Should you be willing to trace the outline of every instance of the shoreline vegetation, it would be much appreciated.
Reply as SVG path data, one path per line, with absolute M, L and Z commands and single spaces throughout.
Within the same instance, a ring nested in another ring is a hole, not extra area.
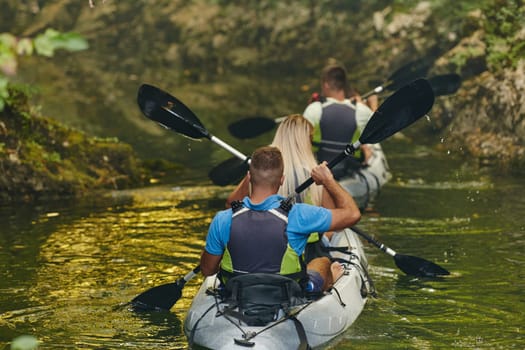
M 187 164 L 192 159 L 164 149 L 187 149 L 187 139 L 165 138 L 158 142 L 161 132 L 156 124 L 137 119 L 138 112 L 129 114 L 129 96 L 139 81 L 149 81 L 173 91 L 176 86 L 181 99 L 204 115 L 222 112 L 208 122 L 217 131 L 234 118 L 241 118 L 254 114 L 279 117 L 285 111 L 303 111 L 307 94 L 318 88 L 318 73 L 327 58 L 334 56 L 349 68 L 349 79 L 361 93 L 401 66 L 416 59 L 431 61 L 430 75 L 457 73 L 463 82 L 457 93 L 437 99 L 426 123 L 419 123 L 405 133 L 407 138 L 425 142 L 436 150 L 503 172 L 522 176 L 525 171 L 525 31 L 523 27 L 525 8 L 519 0 L 445 1 L 432 0 L 412 2 L 375 0 L 366 2 L 294 1 L 290 4 L 262 0 L 257 5 L 234 2 L 94 2 L 94 8 L 83 2 L 64 1 L 47 11 L 47 4 L 36 9 L 23 2 L 8 0 L 0 24 L 0 33 L 6 30 L 23 36 L 6 35 L 7 41 L 18 45 L 4 45 L 3 73 L 13 71 L 20 59 L 16 82 L 26 82 L 43 91 L 38 98 L 28 98 L 28 86 L 13 88 L 0 115 L 0 202 L 64 196 L 82 196 L 97 189 L 121 189 L 145 186 L 166 171 L 181 171 L 171 161 Z M 74 59 L 61 52 L 49 60 L 29 53 L 32 46 L 39 55 L 48 55 L 55 49 L 79 50 Z M 150 156 L 164 159 L 148 162 L 137 156 L 145 144 Z M 0 73 L 0 100 L 6 96 L 7 82 Z M 118 128 L 106 122 L 107 114 L 120 116 Z M 70 29 L 95 46 L 88 49 Z M 38 105 L 53 119 L 40 116 Z M 294 7 L 294 16 L 290 16 L 284 7 Z M 78 86 L 81 80 L 83 90 L 70 90 L 70 86 Z M 44 30 L 55 25 L 61 32 Z M 138 124 L 142 140 L 136 142 Z M 104 109 L 93 107 L 95 99 Z M 62 125 L 75 125 L 82 132 Z M 138 36 L 156 40 L 135 40 Z M 42 32 L 45 40 L 37 39 Z
M 82 132 L 66 126 L 53 119 L 40 115 L 36 109 L 30 105 L 28 95 L 23 88 L 10 88 L 10 94 L 4 110 L 0 114 L 0 203 L 15 201 L 29 201 L 41 199 L 56 199 L 66 197 L 78 197 L 95 194 L 98 190 L 109 189 L 118 190 L 144 186 L 157 181 L 155 177 L 162 175 L 162 171 L 176 166 L 166 162 L 154 161 L 150 163 L 139 160 L 131 146 L 114 138 L 103 138 L 91 137 Z

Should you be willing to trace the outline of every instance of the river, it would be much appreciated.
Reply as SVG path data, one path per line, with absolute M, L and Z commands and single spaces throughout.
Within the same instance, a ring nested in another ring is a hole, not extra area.
M 180 278 L 197 264 L 204 243 L 207 227 L 214 213 L 221 208 L 230 188 L 212 187 L 206 179 L 134 190 L 108 192 L 96 198 L 4 206 L 0 208 L 0 312 L 0 349 L 8 349 L 10 341 L 18 335 L 31 334 L 41 341 L 40 349 L 184 349 L 187 345 L 181 325 L 201 278 L 196 278 L 188 283 L 181 298 L 169 313 L 138 314 L 128 310 L 126 303 L 143 290 Z M 394 138 L 383 145 L 394 175 L 392 181 L 385 186 L 372 211 L 365 213 L 360 227 L 400 253 L 418 256 L 435 262 L 451 271 L 450 277 L 434 280 L 424 280 L 405 276 L 394 264 L 393 259 L 370 245 L 365 246 L 378 296 L 370 300 L 355 324 L 329 347 L 336 349 L 514 349 L 525 347 L 525 338 L 523 326 L 525 274 L 525 199 L 522 194 L 523 179 L 498 175 L 494 168 L 480 168 L 442 152 Z

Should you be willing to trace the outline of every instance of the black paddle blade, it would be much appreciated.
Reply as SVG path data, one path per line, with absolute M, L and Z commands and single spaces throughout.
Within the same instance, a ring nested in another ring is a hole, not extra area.
M 425 76 L 429 69 L 431 65 L 427 60 L 423 59 L 419 59 L 408 63 L 397 70 L 388 78 L 389 85 L 387 87 L 390 91 L 397 90 L 405 85 L 411 81 Z
M 429 82 L 432 87 L 435 96 L 438 96 L 454 94 L 459 88 L 461 85 L 461 77 L 457 74 L 446 74 L 442 75 L 439 75 L 429 78 Z
M 400 269 L 408 275 L 419 277 L 436 277 L 440 276 L 449 275 L 450 272 L 436 264 L 424 259 L 417 257 L 405 255 L 396 254 L 394 257 L 395 263 L 398 267 Z
M 236 183 L 242 179 L 246 174 L 249 168 L 248 160 L 244 161 L 236 157 L 232 157 L 224 161 L 212 169 L 209 173 L 209 177 L 215 185 L 224 186 Z
M 426 79 L 418 79 L 403 87 L 387 98 L 374 113 L 366 126 L 359 140 L 363 144 L 372 143 L 377 143 L 383 140 L 410 125 L 427 113 L 431 108 L 434 102 L 434 94 L 432 88 Z
M 137 311 L 169 311 L 174 304 L 180 299 L 185 282 L 182 278 L 175 282 L 154 287 L 146 291 L 134 298 L 131 302 L 132 308 Z
M 228 128 L 232 136 L 243 139 L 253 138 L 272 130 L 276 125 L 275 120 L 269 118 L 263 117 L 250 117 L 235 122 L 229 125 Z
M 190 138 L 197 139 L 204 137 L 209 138 L 211 137 L 195 114 L 186 106 L 176 98 L 156 87 L 146 84 L 144 84 L 139 87 L 137 98 L 138 105 L 145 116 L 167 128 L 182 134 Z

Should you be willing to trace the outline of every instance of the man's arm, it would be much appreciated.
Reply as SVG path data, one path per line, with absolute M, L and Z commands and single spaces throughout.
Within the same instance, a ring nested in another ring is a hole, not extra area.
M 230 208 L 233 201 L 240 200 L 249 195 L 250 191 L 250 184 L 249 180 L 250 180 L 248 175 L 246 175 L 232 192 L 231 192 L 226 201 L 226 208 Z
M 215 255 L 211 254 L 204 250 L 202 253 L 201 258 L 200 266 L 201 268 L 201 273 L 205 276 L 209 276 L 214 274 L 218 272 L 222 256 L 220 255 Z
M 317 166 L 312 171 L 312 177 L 316 184 L 322 184 L 335 203 L 335 209 L 331 209 L 332 219 L 330 230 L 340 230 L 354 225 L 360 220 L 361 216 L 360 211 L 352 197 L 340 185 L 334 178 L 325 161 Z
M 322 113 L 322 104 L 319 102 L 313 102 L 307 106 L 303 113 L 303 115 L 314 127 L 314 128 L 319 124 Z
M 227 238 L 224 237 L 223 232 L 229 232 L 231 221 L 231 211 L 221 211 L 215 215 L 210 225 L 206 239 L 206 244 L 201 256 L 201 260 L 200 265 L 202 274 L 205 276 L 209 276 L 218 272 L 222 256 L 224 252 Z

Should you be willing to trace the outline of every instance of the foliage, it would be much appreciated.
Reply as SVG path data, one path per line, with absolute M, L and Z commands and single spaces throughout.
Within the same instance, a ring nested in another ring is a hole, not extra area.
M 0 177 L 0 201 L 22 198 L 29 199 L 44 196 L 80 195 L 86 191 L 101 188 L 113 188 L 117 189 L 144 184 L 146 172 L 130 146 L 115 139 L 90 137 L 80 131 L 66 127 L 52 119 L 46 118 L 31 111 L 26 94 L 22 91 L 10 88 L 5 110 L 0 113 Z
M 484 28 L 486 33 L 487 51 L 487 61 L 490 67 L 496 70 L 508 67 L 516 67 L 517 62 L 525 57 L 525 6 L 522 0 L 496 0 L 484 11 L 486 18 L 484 22 Z
M 17 70 L 19 56 L 30 56 L 34 53 L 47 57 L 53 57 L 55 51 L 61 49 L 74 52 L 88 49 L 88 43 L 83 37 L 74 32 L 62 33 L 49 27 L 44 33 L 38 35 L 34 38 L 18 38 L 10 33 L 0 33 L 0 112 L 4 109 L 6 100 L 9 96 L 8 89 L 9 77 L 15 75 Z
M 133 145 L 145 157 L 160 157 L 190 163 L 193 152 L 166 152 L 166 149 L 190 149 L 188 140 L 166 136 L 158 126 L 142 118 L 133 102 L 138 85 L 142 82 L 153 83 L 171 92 L 193 108 L 211 130 L 221 133 L 228 122 L 251 115 L 277 116 L 303 110 L 309 94 L 318 87 L 318 72 L 328 58 L 333 57 L 345 63 L 355 88 L 360 91 L 367 91 L 383 81 L 393 71 L 408 62 L 424 58 L 433 62 L 432 75 L 456 71 L 465 83 L 481 74 L 497 74 L 501 68 L 512 67 L 524 54 L 525 41 L 523 29 L 523 1 L 483 0 L 331 0 L 257 1 L 206 0 L 188 1 L 180 0 L 90 1 L 94 8 L 86 5 L 88 0 L 22 1 L 8 0 L 9 7 L 0 17 L 0 31 L 20 32 L 29 37 L 51 26 L 61 31 L 77 31 L 96 44 L 96 50 L 90 50 L 76 59 L 66 55 L 56 55 L 53 60 L 25 59 L 16 79 L 30 81 L 43 91 L 32 100 L 43 105 L 46 113 L 66 123 L 103 137 L 114 136 Z M 455 116 L 461 102 L 440 99 L 435 106 L 445 101 L 451 105 L 448 116 Z M 223 150 L 214 147 L 211 159 L 218 162 L 225 155 Z M 206 146 L 191 143 L 192 151 L 197 152 Z M 40 5 L 38 11 L 30 10 L 29 2 Z M 243 146 L 245 150 L 256 145 L 254 141 Z M 456 97 L 460 100 L 465 88 Z

